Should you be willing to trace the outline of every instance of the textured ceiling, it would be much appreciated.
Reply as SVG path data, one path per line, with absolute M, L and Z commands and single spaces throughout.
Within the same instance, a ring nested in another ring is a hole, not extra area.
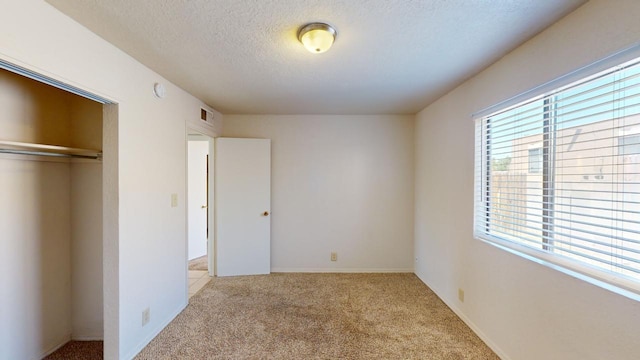
M 222 113 L 271 114 L 415 114 L 436 99 L 585 2 L 580 0 L 235 0 L 47 0 L 55 7 Z M 338 30 L 338 36 L 333 48 L 324 54 L 310 54 L 297 41 L 296 33 L 300 26 L 313 21 L 329 22 Z

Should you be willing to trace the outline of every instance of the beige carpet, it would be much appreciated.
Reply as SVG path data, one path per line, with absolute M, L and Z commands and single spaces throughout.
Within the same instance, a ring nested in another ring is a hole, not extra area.
M 190 305 L 154 339 L 135 359 L 163 359 L 499 359 L 496 355 L 427 287 L 414 274 L 274 274 L 261 276 L 215 278 L 190 300 Z
M 201 257 L 199 257 L 189 261 L 189 265 L 188 269 L 191 270 L 201 270 L 208 271 L 207 256 L 205 255 Z
M 103 341 L 70 341 L 55 352 L 44 358 L 44 360 L 99 360 L 103 359 Z

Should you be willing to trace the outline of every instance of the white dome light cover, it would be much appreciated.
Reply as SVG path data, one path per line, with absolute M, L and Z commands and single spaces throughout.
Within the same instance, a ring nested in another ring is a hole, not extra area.
M 331 26 L 325 23 L 312 23 L 302 26 L 298 33 L 298 39 L 305 47 L 309 51 L 317 54 L 325 52 L 332 46 L 337 35 L 336 30 Z

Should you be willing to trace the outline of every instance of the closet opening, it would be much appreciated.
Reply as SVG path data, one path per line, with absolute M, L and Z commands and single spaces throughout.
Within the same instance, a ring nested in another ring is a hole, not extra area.
M 102 359 L 104 334 L 103 249 L 103 125 L 108 101 L 73 87 L 55 82 L 45 77 L 0 61 L 0 191 L 2 195 L 0 205 L 0 282 L 8 293 L 0 298 L 3 327 L 11 331 L 11 342 L 2 343 L 2 353 L 13 359 L 33 359 L 66 357 L 61 351 L 70 351 L 79 358 Z

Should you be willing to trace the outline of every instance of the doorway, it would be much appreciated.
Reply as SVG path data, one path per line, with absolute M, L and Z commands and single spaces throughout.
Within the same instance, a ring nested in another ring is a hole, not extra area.
M 114 279 L 104 270 L 109 259 L 103 255 L 109 232 L 113 228 L 105 210 L 112 209 L 110 201 L 117 194 L 105 179 L 111 175 L 115 159 L 110 128 L 117 120 L 117 105 L 81 90 L 0 60 L 0 103 L 4 104 L 0 118 L 0 132 L 3 136 L 0 146 L 0 186 L 3 190 L 3 201 L 0 207 L 2 235 L 0 239 L 0 262 L 7 271 L 2 271 L 1 281 L 13 296 L 0 298 L 0 308 L 7 310 L 2 324 L 13 332 L 11 339 L 0 339 L 2 358 L 41 358 L 54 354 L 73 354 L 79 358 L 102 356 L 104 350 L 113 347 L 114 339 L 105 329 L 115 320 L 106 316 L 104 309 L 115 300 L 107 290 Z
M 188 294 L 190 298 L 209 282 L 210 277 L 214 275 L 214 249 L 212 236 L 213 232 L 213 177 L 210 170 L 213 169 L 213 138 L 193 131 L 187 135 L 187 222 L 188 226 L 187 239 L 188 285 Z

